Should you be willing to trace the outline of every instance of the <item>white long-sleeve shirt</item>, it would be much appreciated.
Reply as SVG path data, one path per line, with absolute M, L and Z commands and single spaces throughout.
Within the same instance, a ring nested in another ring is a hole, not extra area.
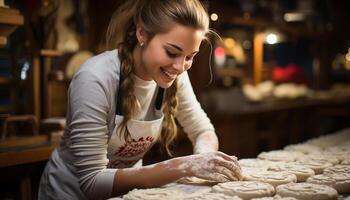
M 115 173 L 117 169 L 111 169 L 107 167 L 109 161 L 107 157 L 107 149 L 108 143 L 114 128 L 115 110 L 116 98 L 118 94 L 120 67 L 120 62 L 117 50 L 102 53 L 90 59 L 82 65 L 74 77 L 70 85 L 68 95 L 68 104 L 66 128 L 58 152 L 60 156 L 72 169 L 78 180 L 82 191 L 87 197 L 107 198 L 111 195 Z M 178 77 L 178 96 L 179 102 L 178 111 L 176 117 L 193 144 L 199 134 L 210 131 L 214 133 L 214 128 L 210 121 L 197 100 L 193 91 L 187 72 L 185 72 Z M 150 107 L 154 105 L 154 92 L 158 85 L 153 81 L 145 81 L 135 76 L 135 94 L 141 105 L 141 111 L 134 118 L 141 120 L 145 120 L 152 115 Z

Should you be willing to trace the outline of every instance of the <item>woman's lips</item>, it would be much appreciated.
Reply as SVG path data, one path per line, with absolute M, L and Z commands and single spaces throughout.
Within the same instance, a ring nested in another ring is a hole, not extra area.
M 177 74 L 176 73 L 172 73 L 168 71 L 164 70 L 166 69 L 161 68 L 162 73 L 164 74 L 167 79 L 167 80 L 172 81 L 176 78 Z

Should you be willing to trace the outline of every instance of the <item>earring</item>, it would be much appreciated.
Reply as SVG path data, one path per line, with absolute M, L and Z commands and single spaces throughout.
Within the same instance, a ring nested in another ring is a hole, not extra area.
M 140 46 L 143 47 L 144 46 L 144 42 L 140 42 Z

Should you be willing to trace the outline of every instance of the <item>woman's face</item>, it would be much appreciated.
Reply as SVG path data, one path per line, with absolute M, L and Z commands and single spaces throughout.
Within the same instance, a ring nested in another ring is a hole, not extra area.
M 187 26 L 176 24 L 167 32 L 157 34 L 140 49 L 140 62 L 136 61 L 135 74 L 145 80 L 154 80 L 160 87 L 165 88 L 170 87 L 178 75 L 179 75 L 190 68 L 192 64 L 194 56 L 198 53 L 201 42 L 204 37 L 204 31 Z

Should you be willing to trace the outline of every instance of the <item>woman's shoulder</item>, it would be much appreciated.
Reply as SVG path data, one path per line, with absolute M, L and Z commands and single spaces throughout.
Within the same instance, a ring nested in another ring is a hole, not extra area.
M 73 79 L 78 77 L 79 76 L 88 76 L 96 78 L 102 80 L 114 79 L 118 76 L 120 67 L 120 63 L 117 50 L 113 50 L 109 51 L 104 52 L 94 56 L 87 60 L 83 63 L 75 74 Z

